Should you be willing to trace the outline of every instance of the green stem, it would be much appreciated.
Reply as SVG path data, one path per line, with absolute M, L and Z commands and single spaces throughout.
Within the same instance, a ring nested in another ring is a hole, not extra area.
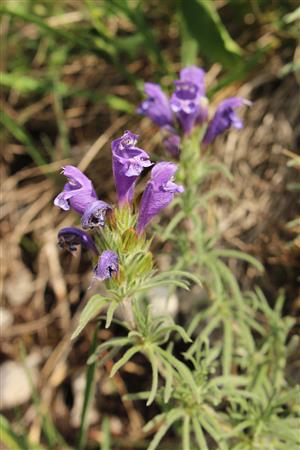
M 121 305 L 122 307 L 122 311 L 124 318 L 124 319 L 128 324 L 133 331 L 136 327 L 136 325 L 133 311 L 132 307 L 132 303 L 131 298 L 126 298 L 122 301 Z

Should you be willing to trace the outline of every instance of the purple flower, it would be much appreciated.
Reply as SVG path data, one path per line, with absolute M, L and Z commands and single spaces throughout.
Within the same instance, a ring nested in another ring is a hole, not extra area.
M 62 173 L 68 178 L 68 182 L 65 184 L 64 189 L 54 200 L 54 204 L 64 210 L 74 209 L 78 213 L 82 214 L 88 205 L 97 198 L 95 191 L 92 184 L 91 180 L 87 177 L 77 168 L 71 165 L 68 165 L 63 168 Z
M 243 126 L 243 121 L 237 116 L 234 110 L 239 107 L 245 104 L 249 105 L 252 103 L 242 98 L 236 97 L 232 97 L 227 99 L 226 99 L 220 103 L 216 111 L 214 116 L 209 124 L 202 142 L 206 145 L 210 143 L 220 134 L 231 127 L 233 127 L 240 130 Z
M 190 66 L 185 68 L 180 71 L 180 81 L 184 81 L 192 83 L 198 87 L 201 94 L 203 97 L 205 94 L 205 71 L 202 69 L 195 66 Z
M 94 272 L 95 278 L 102 281 L 110 278 L 119 271 L 119 263 L 118 256 L 115 252 L 110 250 L 106 250 L 100 255 L 97 266 L 95 267 Z
M 160 127 L 173 127 L 173 116 L 168 97 L 166 95 L 162 90 L 159 84 L 151 83 L 145 83 L 144 89 L 146 94 L 149 95 L 147 99 L 143 101 L 137 111 L 139 113 L 144 115 L 148 117 L 155 123 Z
M 170 134 L 170 135 L 166 137 L 163 141 L 163 143 L 166 149 L 174 158 L 178 158 L 179 157 L 180 149 L 180 139 L 179 135 L 175 134 Z
M 207 99 L 205 96 L 205 85 L 204 81 L 205 73 L 202 69 L 192 66 L 181 70 L 180 75 L 180 80 L 175 82 L 175 91 L 171 98 L 170 104 L 173 111 L 176 115 L 182 127 L 185 134 L 189 134 L 196 122 L 197 123 L 203 123 L 207 118 Z
M 85 232 L 77 228 L 73 227 L 69 227 L 63 228 L 58 232 L 58 244 L 61 249 L 66 249 L 72 253 L 74 253 L 79 245 L 89 250 L 90 250 L 96 254 L 98 254 L 98 251 L 92 238 Z
M 88 205 L 85 210 L 82 216 L 81 221 L 82 227 L 85 229 L 89 229 L 97 227 L 103 227 L 105 223 L 105 218 L 108 211 L 112 210 L 111 206 L 105 202 L 100 200 L 96 200 Z
M 112 142 L 112 148 L 113 170 L 116 188 L 118 196 L 119 204 L 132 203 L 135 184 L 139 175 L 140 175 L 144 168 L 153 165 L 149 159 L 149 155 L 143 150 L 135 146 L 139 137 L 129 131 L 125 131 L 122 137 L 117 139 Z
M 177 170 L 177 164 L 166 162 L 162 162 L 155 165 L 151 173 L 151 178 L 147 185 L 142 197 L 139 212 L 137 227 L 137 231 L 139 234 L 143 232 L 146 226 L 152 219 L 156 215 L 163 209 L 168 206 L 171 201 L 173 200 L 175 193 L 180 193 L 184 191 L 184 188 L 174 183 L 174 176 Z

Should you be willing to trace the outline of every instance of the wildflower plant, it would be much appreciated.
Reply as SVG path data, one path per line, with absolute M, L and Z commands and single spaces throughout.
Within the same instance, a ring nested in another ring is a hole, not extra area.
M 155 434 L 149 449 L 158 448 L 159 442 L 170 426 L 176 429 L 175 421 L 183 419 L 178 431 L 182 439 L 182 450 L 194 448 L 205 449 L 212 448 L 244 450 L 252 448 L 263 449 L 295 448 L 300 442 L 296 432 L 299 411 L 293 415 L 292 398 L 298 388 L 290 388 L 286 382 L 285 367 L 286 340 L 292 325 L 292 320 L 282 318 L 283 295 L 279 299 L 274 312 L 259 289 L 252 293 L 243 293 L 236 278 L 225 262 L 229 258 L 241 259 L 262 271 L 262 265 L 251 256 L 238 250 L 221 248 L 217 218 L 212 228 L 210 201 L 215 197 L 231 197 L 230 191 L 216 189 L 207 192 L 204 185 L 217 175 L 233 179 L 225 165 L 214 159 L 209 146 L 220 134 L 231 128 L 242 129 L 243 123 L 237 112 L 243 105 L 250 106 L 251 101 L 238 97 L 232 97 L 224 100 L 218 105 L 214 114 L 210 120 L 209 105 L 205 88 L 205 72 L 200 68 L 193 66 L 181 69 L 179 80 L 174 82 L 174 92 L 169 98 L 158 84 L 153 90 L 148 82 L 145 88 L 146 98 L 137 111 L 150 119 L 163 130 L 163 146 L 179 165 L 178 178 L 186 188 L 173 204 L 177 208 L 166 227 L 157 227 L 158 234 L 165 240 L 173 241 L 177 268 L 191 271 L 202 280 L 205 294 L 205 302 L 202 295 L 201 309 L 185 327 L 192 341 L 184 356 L 186 363 L 193 361 L 191 372 L 194 376 L 200 359 L 204 365 L 213 360 L 209 354 L 215 355 L 215 374 L 207 375 L 205 392 L 209 392 L 209 385 L 222 386 L 220 394 L 214 393 L 215 404 L 210 407 L 208 398 L 204 398 L 205 419 L 201 418 L 201 408 L 196 395 L 177 397 L 176 407 L 171 403 L 171 410 L 154 419 L 151 424 L 164 420 L 164 424 Z M 270 432 L 276 422 L 278 427 L 282 420 L 284 431 Z M 212 349 L 199 359 L 199 353 L 205 346 Z M 288 409 L 289 420 L 284 421 L 283 407 Z M 172 392 L 176 395 L 176 381 Z M 228 403 L 228 407 L 219 407 L 223 403 Z M 209 445 L 209 438 L 216 443 Z M 160 115 L 169 120 L 160 120 Z M 181 386 L 183 380 L 176 380 Z M 264 325 L 259 321 L 263 317 Z
M 136 146 L 138 136 L 127 130 L 122 137 L 112 142 L 112 154 L 113 170 L 119 205 L 113 206 L 97 198 L 92 182 L 75 166 L 65 166 L 62 171 L 67 180 L 62 192 L 54 199 L 54 204 L 64 210 L 72 209 L 81 215 L 81 225 L 84 230 L 74 227 L 63 228 L 58 233 L 58 245 L 73 253 L 79 245 L 90 251 L 95 261 L 92 283 L 105 282 L 107 296 L 97 294 L 91 298 L 83 309 L 78 326 L 72 337 L 77 337 L 91 319 L 107 308 L 106 327 L 109 327 L 116 309 L 122 306 L 129 328 L 135 329 L 138 323 L 134 315 L 134 310 L 138 315 L 138 308 L 132 309 L 132 302 L 136 295 L 151 288 L 166 284 L 187 288 L 187 279 L 198 280 L 184 271 L 174 270 L 159 274 L 155 268 L 153 258 L 150 248 L 151 240 L 146 237 L 145 228 L 156 215 L 171 203 L 176 193 L 182 193 L 185 188 L 175 183 L 174 176 L 177 169 L 176 164 L 164 162 L 152 164 L 147 153 Z M 135 185 L 143 169 L 152 166 L 151 177 L 147 184 L 138 209 L 134 209 L 133 202 Z M 174 325 L 175 330 L 179 328 Z
M 161 411 L 144 426 L 145 433 L 153 433 L 147 450 L 159 449 L 170 427 L 181 442 L 181 449 L 266 450 L 296 449 L 300 442 L 296 430 L 300 411 L 295 405 L 295 397 L 299 392 L 298 388 L 289 386 L 285 371 L 289 351 L 293 351 L 294 343 L 287 345 L 293 320 L 282 317 L 284 296 L 280 295 L 273 310 L 260 290 L 244 293 L 226 262 L 227 257 L 241 259 L 261 270 L 262 265 L 251 256 L 236 250 L 221 248 L 217 219 L 210 227 L 206 217 L 210 211 L 209 205 L 211 198 L 229 196 L 229 192 L 214 190 L 207 192 L 204 185 L 215 175 L 231 176 L 226 167 L 212 157 L 209 146 L 217 136 L 232 127 L 240 130 L 243 124 L 236 110 L 251 102 L 238 97 L 232 97 L 221 102 L 211 120 L 205 86 L 205 71 L 192 65 L 182 70 L 170 99 L 159 84 L 145 83 L 146 98 L 137 111 L 147 116 L 164 131 L 163 144 L 174 160 L 152 163 L 146 151 L 138 147 L 138 135 L 128 131 L 112 142 L 112 166 L 117 195 L 117 205 L 112 205 L 98 198 L 91 181 L 74 166 L 63 167 L 67 182 L 54 201 L 55 205 L 66 211 L 72 209 L 81 217 L 81 228 L 69 227 L 58 231 L 58 245 L 74 254 L 79 245 L 91 253 L 94 264 L 91 284 L 104 283 L 106 293 L 93 295 L 83 308 L 73 338 L 77 337 L 92 319 L 105 317 L 105 328 L 110 327 L 118 312 L 122 312 L 120 323 L 126 332 L 102 342 L 97 341 L 97 326 L 88 360 L 88 373 L 94 373 L 93 368 L 113 359 L 111 377 L 139 353 L 147 359 L 151 368 L 149 390 L 127 395 L 132 398 L 145 400 L 147 406 L 155 402 Z M 188 289 L 191 284 L 200 286 L 204 295 L 198 305 L 191 305 L 195 314 L 181 326 L 167 314 L 158 315 L 150 300 L 150 289 L 164 285 L 171 290 Z M 172 269 L 162 272 L 157 269 L 150 245 L 155 238 L 172 243 Z M 149 234 L 150 224 L 169 204 L 173 211 L 166 226 L 157 225 Z M 148 171 L 148 180 L 138 203 L 135 197 L 135 188 L 143 171 Z M 85 448 L 82 431 L 79 448 Z M 178 351 L 178 343 L 184 345 L 185 352 Z

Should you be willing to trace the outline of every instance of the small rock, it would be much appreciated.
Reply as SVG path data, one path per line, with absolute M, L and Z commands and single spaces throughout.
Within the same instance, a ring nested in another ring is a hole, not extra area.
M 7 361 L 0 365 L 0 410 L 9 409 L 22 404 L 26 402 L 31 398 L 32 392 L 29 380 L 24 368 L 21 364 L 14 361 Z
M 5 334 L 5 330 L 11 326 L 13 322 L 13 316 L 11 312 L 7 309 L 2 307 L 0 307 L 0 332 L 4 334 Z
M 21 263 L 18 263 L 17 266 L 14 266 L 14 271 L 10 275 L 5 284 L 5 290 L 8 301 L 11 306 L 20 306 L 28 301 L 34 290 L 32 273 Z
M 152 310 L 154 316 L 169 315 L 174 318 L 178 312 L 179 303 L 177 295 L 174 293 L 170 294 L 169 289 L 165 287 L 158 287 L 150 290 L 149 296 L 151 304 L 153 305 Z
M 111 433 L 115 435 L 119 435 L 121 434 L 123 430 L 123 426 L 122 422 L 119 417 L 115 416 L 111 416 L 109 421 L 110 423 L 110 429 Z

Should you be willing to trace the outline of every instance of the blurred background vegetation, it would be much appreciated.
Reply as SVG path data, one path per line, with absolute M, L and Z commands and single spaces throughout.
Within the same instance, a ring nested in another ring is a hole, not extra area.
M 52 204 L 53 197 L 60 191 L 62 181 L 58 174 L 60 167 L 68 162 L 76 165 L 93 179 L 100 199 L 115 201 L 111 172 L 110 141 L 128 128 L 141 135 L 141 146 L 154 155 L 162 155 L 159 133 L 147 119 L 138 117 L 134 111 L 141 98 L 144 81 L 161 82 L 168 90 L 182 65 L 195 63 L 207 69 L 208 95 L 217 101 L 228 95 L 243 95 L 255 103 L 245 118 L 245 130 L 217 140 L 213 150 L 234 174 L 235 204 L 211 205 L 218 211 L 224 244 L 253 254 L 265 264 L 266 271 L 263 278 L 241 263 L 232 263 L 241 285 L 246 288 L 258 282 L 272 302 L 281 287 L 287 294 L 287 311 L 296 317 L 300 302 L 297 274 L 299 267 L 299 224 L 296 218 L 299 184 L 300 104 L 299 98 L 300 68 L 299 26 L 300 8 L 297 0 L 118 0 L 3 0 L 0 7 L 1 27 L 0 83 L 1 87 L 1 175 L 2 187 L 1 230 L 4 237 L 1 260 L 1 275 L 4 297 L 1 313 L 2 345 L 1 349 L 2 397 L 2 406 L 6 419 L 2 418 L 3 434 L 7 448 L 73 448 L 80 421 L 82 397 L 82 375 L 91 336 L 88 331 L 72 348 L 69 337 L 79 303 L 85 295 L 90 279 L 90 263 L 87 256 L 72 259 L 67 255 L 60 255 L 56 246 L 56 232 L 60 227 L 75 224 L 76 216 L 61 214 Z M 119 374 L 113 382 L 103 381 L 108 367 L 103 367 L 96 401 L 90 420 L 89 440 L 92 448 L 136 449 L 144 447 L 146 438 L 141 431 L 143 423 L 154 411 L 121 399 L 133 383 L 141 384 L 145 370 L 142 363 L 129 363 L 124 380 Z M 290 369 L 299 375 L 299 363 Z M 293 331 L 299 334 L 299 321 Z

